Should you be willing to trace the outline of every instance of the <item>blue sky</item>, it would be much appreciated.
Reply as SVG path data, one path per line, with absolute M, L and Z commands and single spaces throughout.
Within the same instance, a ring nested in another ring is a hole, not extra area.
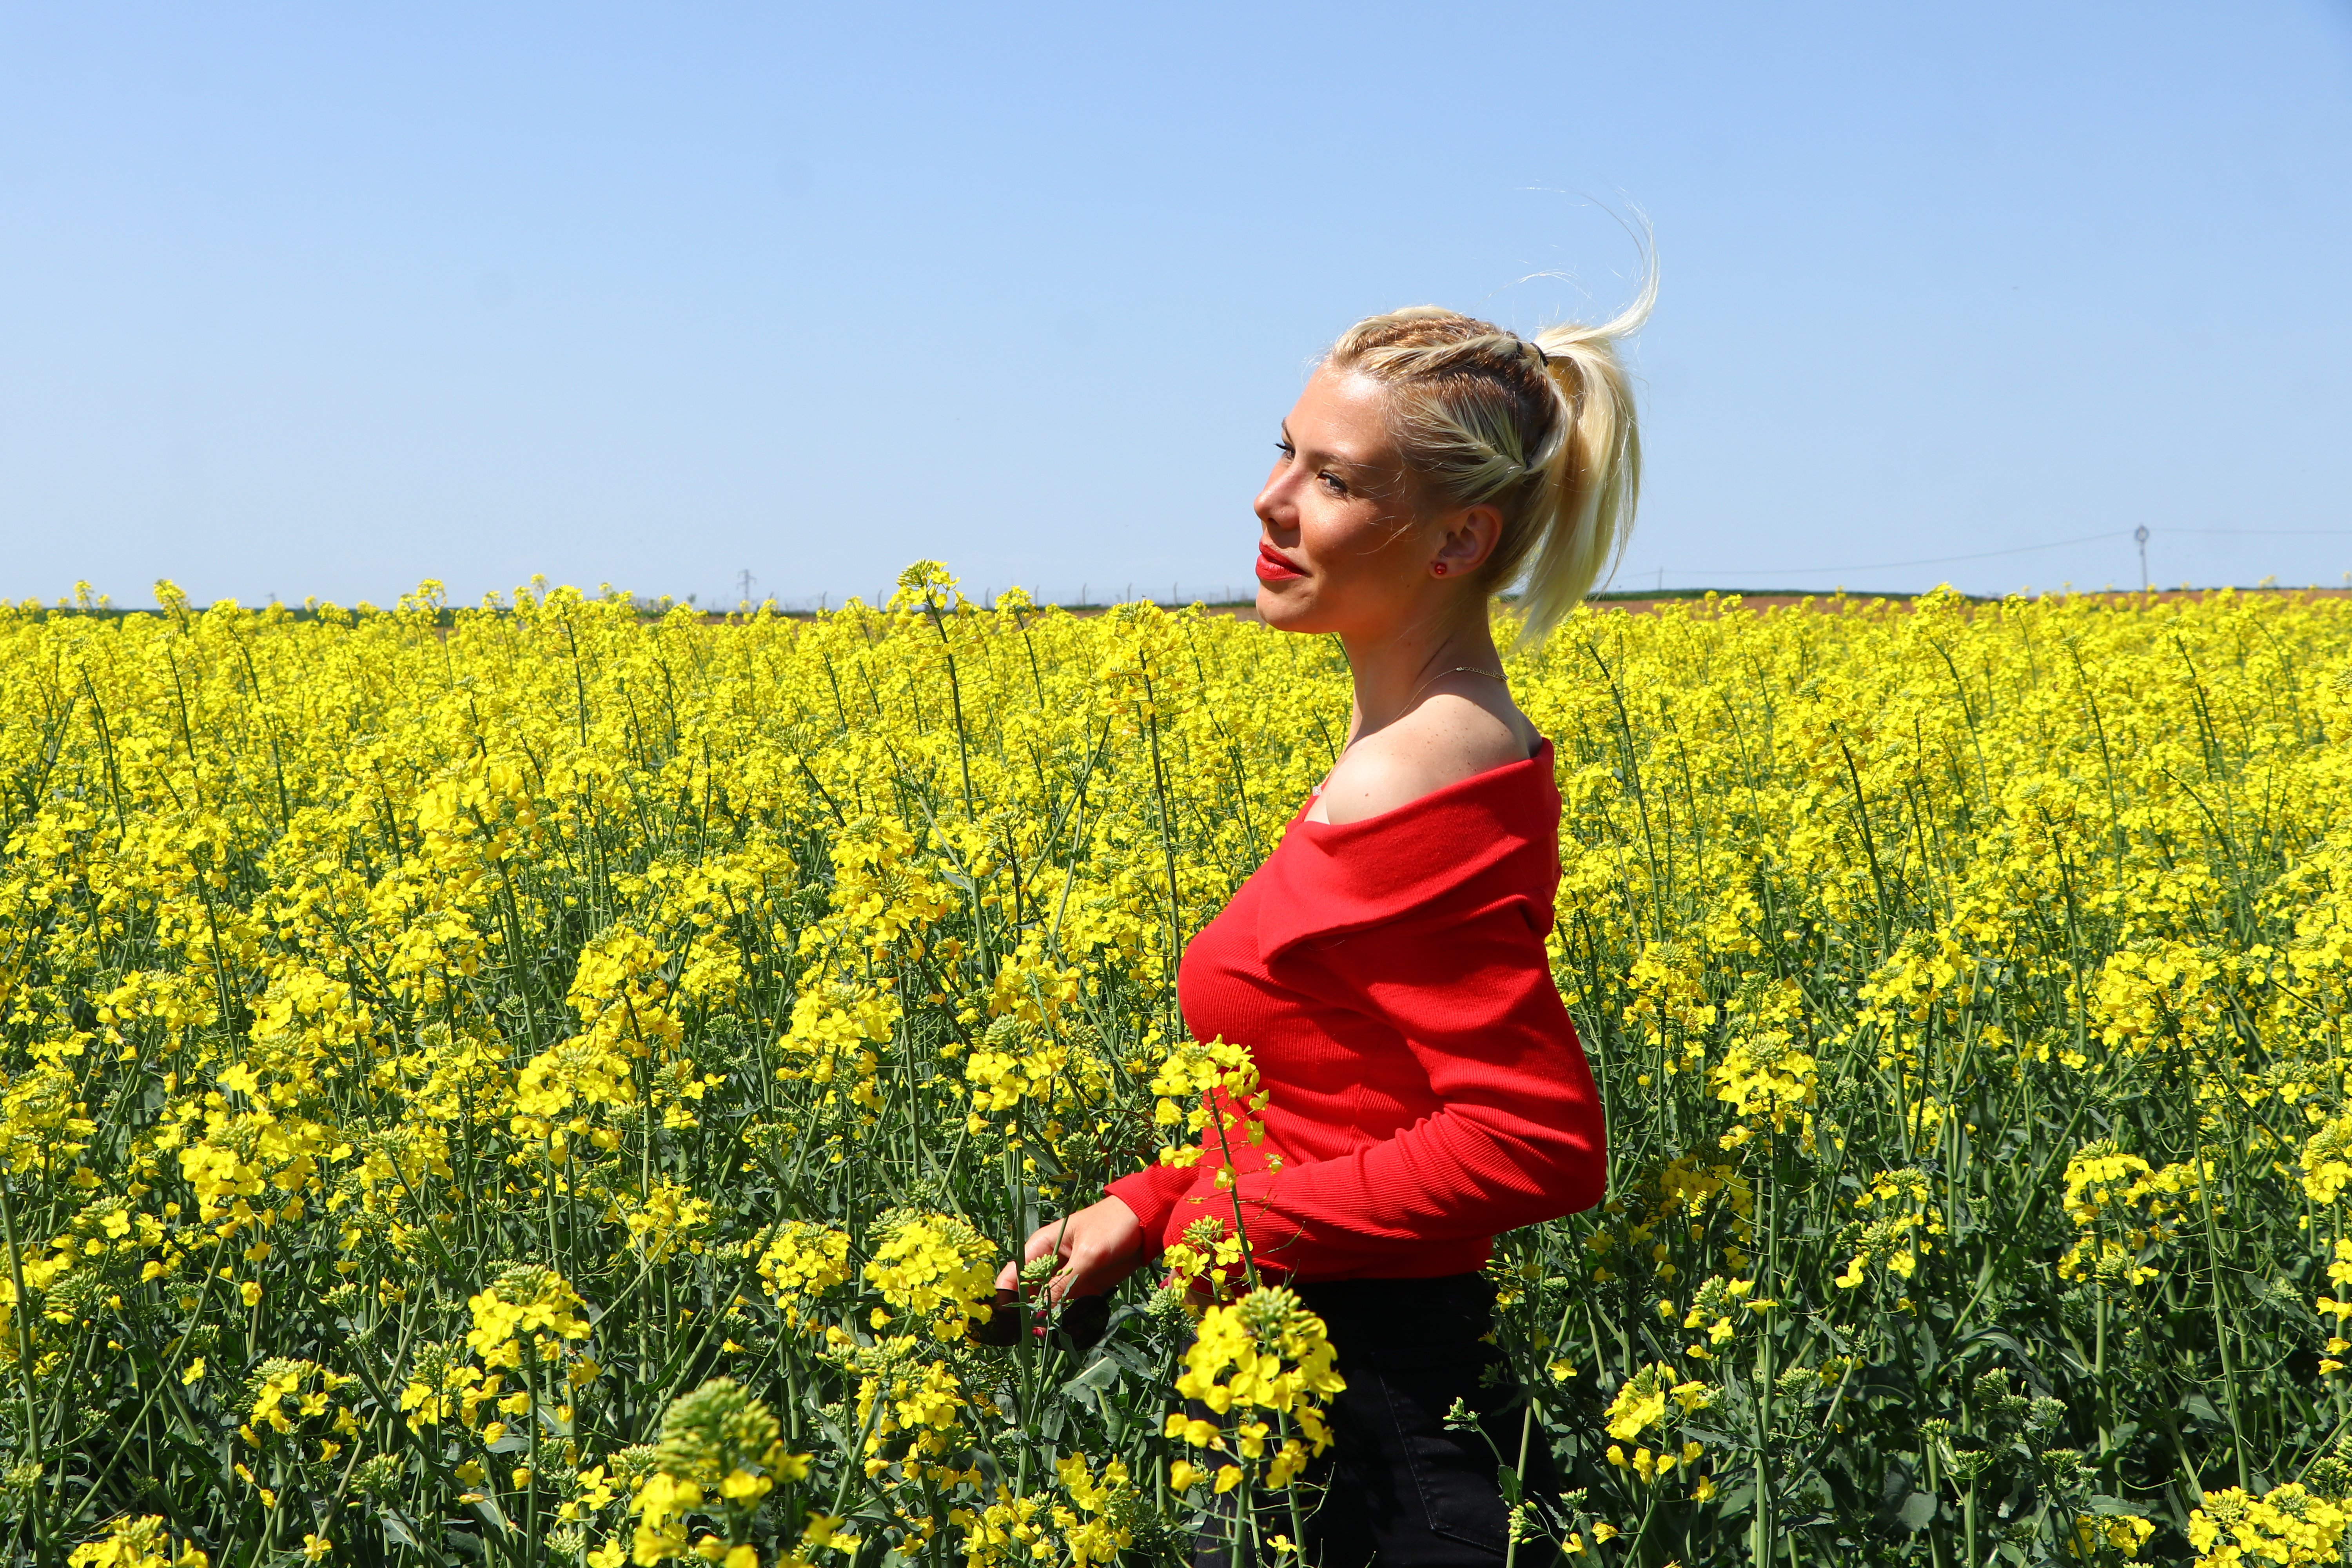
M 943 558 L 976 590 L 1023 582 L 1054 597 L 1245 589 L 1269 442 L 1315 352 L 1363 313 L 1435 301 L 1523 328 L 1616 309 L 1640 265 L 1620 217 L 1636 208 L 1655 226 L 1662 299 L 1639 344 L 1650 486 L 1619 585 L 2092 587 L 2136 580 L 2130 528 L 2147 524 L 2158 581 L 2344 583 L 2352 549 L 2352 5 L 2213 5 L 1041 6 L 0 5 L 0 595 L 58 596 L 82 577 L 130 605 L 168 575 L 197 598 L 389 600 L 428 575 L 466 601 L 530 578 L 731 600 L 740 570 L 783 602 L 873 593 L 915 557 Z

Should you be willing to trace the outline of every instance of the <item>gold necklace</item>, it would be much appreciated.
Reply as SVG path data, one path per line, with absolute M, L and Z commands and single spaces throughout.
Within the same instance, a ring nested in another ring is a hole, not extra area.
M 1421 684 L 1408 696 L 1407 706 L 1411 706 L 1414 700 L 1438 679 L 1454 673 L 1468 673 L 1507 683 L 1507 678 L 1504 673 L 1487 670 L 1475 667 L 1455 667 L 1434 673 Z

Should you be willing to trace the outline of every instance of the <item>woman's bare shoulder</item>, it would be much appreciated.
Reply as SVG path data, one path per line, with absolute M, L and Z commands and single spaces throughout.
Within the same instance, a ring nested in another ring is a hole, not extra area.
M 1463 696 L 1437 693 L 1385 728 L 1360 739 L 1333 768 L 1308 818 L 1338 825 L 1359 821 L 1401 807 L 1428 794 L 1484 773 L 1526 760 L 1532 754 L 1532 726 L 1505 703 L 1503 713 Z

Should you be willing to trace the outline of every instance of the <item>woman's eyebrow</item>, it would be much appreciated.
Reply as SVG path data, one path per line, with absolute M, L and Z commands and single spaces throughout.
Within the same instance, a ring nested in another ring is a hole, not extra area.
M 1372 471 L 1371 466 L 1362 461 L 1332 452 L 1309 448 L 1301 449 L 1291 433 L 1286 418 L 1280 425 L 1281 440 L 1297 452 L 1302 451 L 1319 465 L 1347 469 L 1354 474 L 1365 474 Z

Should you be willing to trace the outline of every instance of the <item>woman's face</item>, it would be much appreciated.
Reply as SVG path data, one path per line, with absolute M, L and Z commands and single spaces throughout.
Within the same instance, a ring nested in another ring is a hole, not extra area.
M 1383 390 L 1367 376 L 1326 368 L 1317 371 L 1283 424 L 1276 464 L 1254 507 L 1261 524 L 1256 607 L 1266 624 L 1288 631 L 1372 636 L 1408 618 L 1433 585 L 1434 531 L 1417 521 L 1386 418 Z

